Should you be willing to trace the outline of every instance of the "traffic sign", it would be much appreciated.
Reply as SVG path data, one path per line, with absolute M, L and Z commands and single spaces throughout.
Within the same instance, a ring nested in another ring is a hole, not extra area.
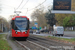
M 42 29 L 42 27 L 39 27 L 39 29 Z
M 38 23 L 35 23 L 35 25 L 38 25 Z
M 75 11 L 71 11 L 72 6 L 71 8 L 71 1 L 73 0 L 53 0 L 53 10 L 51 10 L 51 13 L 56 13 L 69 14 L 75 14 Z
M 53 10 L 69 10 L 70 12 L 71 8 L 71 0 L 54 0 L 53 3 Z
M 36 27 L 32 27 L 32 29 L 38 29 Z

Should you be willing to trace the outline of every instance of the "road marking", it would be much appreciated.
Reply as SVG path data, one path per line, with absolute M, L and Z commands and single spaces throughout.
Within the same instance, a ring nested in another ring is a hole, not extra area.
M 27 41 L 33 44 L 41 47 L 42 48 L 46 48 L 44 49 L 50 50 L 50 49 L 38 44 L 30 41 L 28 39 Z
M 28 50 L 29 50 L 31 49 L 27 47 L 21 43 L 17 41 L 16 42 L 18 43 L 22 46 Z

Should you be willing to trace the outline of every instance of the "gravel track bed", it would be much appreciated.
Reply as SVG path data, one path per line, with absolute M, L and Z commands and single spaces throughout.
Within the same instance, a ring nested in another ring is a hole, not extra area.
M 52 46 L 75 46 L 71 44 L 69 44 L 58 42 L 55 41 L 42 38 L 33 36 L 31 36 L 27 39 L 30 40 L 32 39 L 32 41 L 39 41 L 43 43 L 45 43 Z
M 31 50 L 45 50 L 45 49 L 33 44 L 28 41 L 18 41 L 27 47 Z
M 58 42 L 55 41 L 42 38 L 33 36 L 30 36 L 28 39 L 28 40 L 36 43 L 46 47 L 51 49 L 52 50 L 65 50 L 65 49 L 61 47 L 65 46 L 70 46 L 68 47 L 74 46 L 70 44 L 66 44 Z M 55 48 L 56 46 L 57 47 L 58 45 L 58 48 Z M 71 49 L 69 50 L 73 50 L 75 49 Z M 50 47 L 53 47 L 54 46 L 54 48 L 52 48 Z M 67 47 L 67 49 L 68 49 L 68 48 Z
M 45 38 L 37 37 L 38 36 L 30 35 L 27 40 L 27 41 L 24 40 L 18 41 L 20 43 L 29 48 L 30 50 L 74 50 L 74 49 L 65 49 L 65 48 L 59 47 L 59 46 L 74 46 L 70 44 L 64 44 L 64 43 L 57 42 L 52 40 L 50 40 Z M 23 46 L 19 45 L 17 42 L 15 42 L 16 40 L 14 40 L 11 38 L 15 45 L 16 45 L 16 46 L 19 50 L 27 50 L 27 49 L 23 48 Z M 32 43 L 35 43 L 39 45 L 36 45 Z M 40 46 L 43 46 L 43 47 L 40 47 Z M 28 41 L 31 41 L 31 42 Z M 31 43 L 31 42 L 33 42 Z M 57 47 L 58 46 L 58 48 Z M 10 38 L 10 37 L 9 38 Z

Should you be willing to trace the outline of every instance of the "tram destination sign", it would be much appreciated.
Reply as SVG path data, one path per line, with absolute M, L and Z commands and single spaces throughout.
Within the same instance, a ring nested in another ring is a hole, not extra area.
M 69 10 L 70 12 L 71 8 L 71 0 L 53 0 L 53 10 Z

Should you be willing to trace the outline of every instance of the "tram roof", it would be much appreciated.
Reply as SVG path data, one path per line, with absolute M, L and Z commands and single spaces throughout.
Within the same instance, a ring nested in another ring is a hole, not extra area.
M 14 18 L 21 18 L 19 17 L 23 18 L 27 18 L 28 20 L 30 19 L 26 16 L 16 16 L 11 19 L 14 20 L 16 19 Z

